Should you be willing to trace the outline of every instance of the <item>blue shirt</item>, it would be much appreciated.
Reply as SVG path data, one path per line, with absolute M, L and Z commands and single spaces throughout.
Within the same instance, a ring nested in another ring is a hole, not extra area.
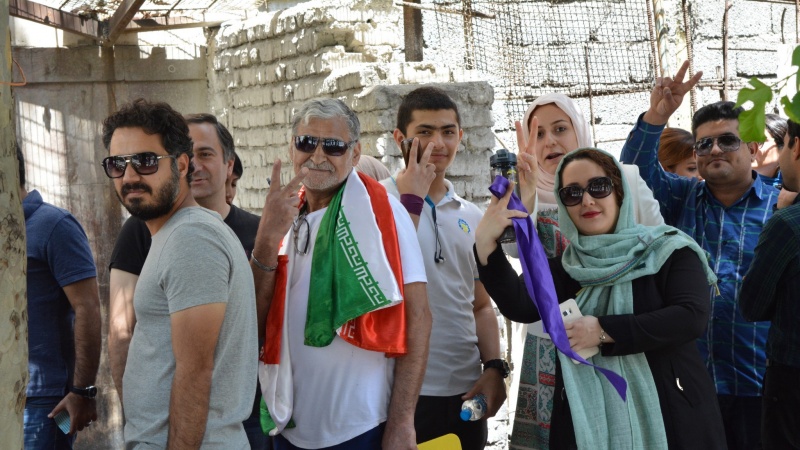
M 718 277 L 718 291 L 711 288 L 712 310 L 705 337 L 698 340 L 699 349 L 715 382 L 718 394 L 741 396 L 760 396 L 766 361 L 765 351 L 769 322 L 748 322 L 742 316 L 738 306 L 739 291 L 744 277 L 751 263 L 760 232 L 772 213 L 780 191 L 765 183 L 753 171 L 753 183 L 744 195 L 731 206 L 726 207 L 716 200 L 704 182 L 693 178 L 686 178 L 664 171 L 659 163 L 653 142 L 659 141 L 663 126 L 648 125 L 640 116 L 637 126 L 641 133 L 631 133 L 621 153 L 620 161 L 638 165 L 642 176 L 659 202 L 666 223 L 680 229 L 693 237 L 706 252 L 711 266 Z
M 75 218 L 67 211 L 44 202 L 40 194 L 34 190 L 27 195 L 23 202 L 27 236 L 27 264 L 29 367 L 30 380 L 26 392 L 28 397 L 45 396 L 65 396 L 72 378 L 74 367 L 74 345 L 73 332 L 74 312 L 62 288 L 79 281 L 96 276 L 96 270 L 86 234 Z

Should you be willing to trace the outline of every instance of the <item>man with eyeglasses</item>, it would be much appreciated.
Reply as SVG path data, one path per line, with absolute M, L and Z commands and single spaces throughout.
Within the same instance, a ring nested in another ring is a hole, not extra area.
M 758 321 L 771 320 L 766 352 L 768 359 L 764 383 L 761 425 L 763 449 L 787 449 L 800 447 L 800 383 L 800 327 L 796 326 L 800 314 L 800 279 L 797 275 L 800 270 L 800 207 L 796 198 L 793 204 L 776 212 L 765 226 L 755 250 L 753 262 L 742 283 L 739 303 L 743 316 L 748 320 Z M 789 119 L 782 141 L 786 145 L 778 152 L 784 186 L 795 192 L 800 191 L 800 125 Z
M 645 139 L 636 143 L 631 135 L 621 155 L 621 162 L 638 164 L 642 176 L 661 205 L 661 210 L 667 224 L 677 227 L 691 236 L 708 252 L 709 262 L 718 278 L 717 288 L 711 291 L 712 312 L 705 338 L 698 340 L 700 351 L 715 382 L 729 449 L 760 449 L 760 427 L 762 381 L 766 366 L 765 348 L 769 322 L 750 323 L 744 319 L 738 306 L 740 286 L 752 260 L 759 234 L 771 215 L 778 198 L 778 190 L 762 180 L 751 167 L 759 144 L 744 142 L 739 138 L 739 114 L 743 111 L 732 102 L 719 102 L 704 106 L 695 113 L 692 123 L 698 169 L 704 181 L 669 174 L 659 165 L 656 152 L 648 151 L 644 141 L 658 138 L 669 117 L 680 104 L 687 89 L 678 89 L 683 77 L 679 74 L 676 80 L 658 79 L 651 95 L 651 107 L 636 123 Z
M 234 140 L 228 130 L 214 115 L 201 113 L 185 115 L 193 147 L 192 164 L 194 168 L 190 185 L 193 197 L 199 205 L 218 213 L 239 239 L 248 258 L 252 250 L 260 218 L 227 202 L 227 182 L 237 172 Z M 122 399 L 122 380 L 125 368 L 128 349 L 137 317 L 132 313 L 134 289 L 151 245 L 151 235 L 144 221 L 132 215 L 124 224 L 118 236 L 110 261 L 110 295 L 109 352 L 110 367 L 117 391 Z M 269 439 L 260 428 L 260 390 L 256 389 L 252 413 L 244 424 L 251 446 L 255 450 L 266 450 L 271 448 Z M 239 178 L 241 175 L 241 162 L 239 162 Z
M 455 159 L 463 136 L 458 106 L 444 91 L 431 85 L 414 89 L 404 97 L 397 114 L 397 128 L 392 133 L 407 166 L 382 183 L 391 194 L 399 198 L 417 226 L 417 238 L 423 251 L 423 260 L 428 280 L 428 295 L 433 321 L 428 362 L 415 416 L 416 440 L 421 443 L 452 432 L 458 436 L 464 449 L 479 450 L 484 448 L 488 435 L 487 419 L 494 416 L 506 398 L 504 378 L 508 376 L 508 364 L 501 358 L 498 323 L 489 295 L 478 278 L 476 262 L 473 254 L 474 232 L 483 214 L 477 206 L 456 194 L 452 183 L 444 177 Z M 488 407 L 483 419 L 478 421 L 462 421 L 459 415 L 463 401 L 478 394 L 485 395 Z
M 414 411 L 425 367 L 430 329 L 424 267 L 413 224 L 401 203 L 389 195 L 380 183 L 353 170 L 361 155 L 360 124 L 354 112 L 339 99 L 316 99 L 304 103 L 293 116 L 289 157 L 296 175 L 286 186 L 279 186 L 281 161 L 275 163 L 251 262 L 256 280 L 259 309 L 259 332 L 266 334 L 259 372 L 265 404 L 262 417 L 277 449 L 415 449 Z
M 192 195 L 192 139 L 185 119 L 168 105 L 138 99 L 108 117 L 103 124 L 103 142 L 110 154 L 102 163 L 120 201 L 133 216 L 144 221 L 152 237 L 152 243 L 137 281 L 132 305 L 136 320 L 135 332 L 131 339 L 123 376 L 123 404 L 126 421 L 124 433 L 127 448 L 150 447 L 204 447 L 242 449 L 250 447 L 242 422 L 251 415 L 256 381 L 257 330 L 255 318 L 255 293 L 252 274 L 240 242 L 218 213 L 199 207 Z
M 27 191 L 24 156 L 18 144 L 16 149 L 19 166 L 19 192 L 24 212 L 27 240 L 27 266 L 28 362 L 29 380 L 26 390 L 27 399 L 24 406 L 24 449 L 70 450 L 77 433 L 97 419 L 96 402 L 97 389 L 94 385 L 99 364 L 101 349 L 101 316 L 95 264 L 86 234 L 78 221 L 67 211 L 45 202 L 37 190 Z

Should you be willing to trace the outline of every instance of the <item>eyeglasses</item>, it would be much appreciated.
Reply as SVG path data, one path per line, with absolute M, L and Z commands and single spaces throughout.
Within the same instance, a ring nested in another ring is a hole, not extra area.
M 295 149 L 305 153 L 314 153 L 321 142 L 323 152 L 329 156 L 341 156 L 357 141 L 346 142 L 342 140 L 331 138 L 322 138 L 306 135 L 293 137 Z
M 135 154 L 116 156 L 110 156 L 103 159 L 101 163 L 107 176 L 112 179 L 123 177 L 129 162 L 137 174 L 142 175 L 148 175 L 156 173 L 158 170 L 160 158 L 177 158 L 173 155 L 158 155 L 153 152 L 144 152 Z
M 585 189 L 578 186 L 567 186 L 560 189 L 558 193 L 562 203 L 566 206 L 575 206 L 582 202 L 584 193 L 588 192 L 590 196 L 596 199 L 601 199 L 609 196 L 613 190 L 613 181 L 608 177 L 598 177 L 589 181 Z
M 711 137 L 707 137 L 700 139 L 695 142 L 694 147 L 697 156 L 706 156 L 710 154 L 713 148 L 715 140 L 721 152 L 733 152 L 739 150 L 742 140 L 737 136 L 733 134 L 722 134 L 722 135 Z
M 302 255 L 307 255 L 309 249 L 310 239 L 310 226 L 306 218 L 307 213 L 304 210 L 294 221 L 292 226 L 293 232 L 293 242 L 296 253 Z M 302 229 L 305 229 L 305 237 L 301 241 L 300 235 Z

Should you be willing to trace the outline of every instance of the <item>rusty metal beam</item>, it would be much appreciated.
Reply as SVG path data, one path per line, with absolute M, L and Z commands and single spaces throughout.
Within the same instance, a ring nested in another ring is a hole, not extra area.
M 117 9 L 109 20 L 109 25 L 108 34 L 104 43 L 106 46 L 112 46 L 128 26 L 135 14 L 139 11 L 140 7 L 144 4 L 145 0 L 124 0 Z
M 9 15 L 57 28 L 99 41 L 102 39 L 104 24 L 96 19 L 81 16 L 36 3 L 29 0 L 9 0 Z
M 177 29 L 204 27 L 211 28 L 220 26 L 223 21 L 217 21 L 199 20 L 195 18 L 182 16 L 178 17 L 156 17 L 139 19 L 135 19 L 122 31 L 125 33 L 133 33 L 153 31 Z

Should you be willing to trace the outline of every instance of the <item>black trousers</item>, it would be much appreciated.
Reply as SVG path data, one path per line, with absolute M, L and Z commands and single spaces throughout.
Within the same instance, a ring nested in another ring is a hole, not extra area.
M 800 449 L 800 368 L 793 367 L 777 364 L 770 364 L 767 368 L 764 382 L 763 411 L 761 425 L 763 445 L 764 450 L 779 449 Z
M 463 401 L 460 395 L 446 397 L 420 396 L 415 413 L 415 424 L 417 443 L 422 443 L 441 436 L 452 433 L 457 435 L 461 443 L 463 450 L 483 450 L 486 444 L 488 435 L 487 422 L 485 418 L 477 421 L 462 421 L 459 415 Z
M 717 394 L 726 435 L 728 450 L 755 450 L 768 449 L 768 447 L 762 447 L 761 430 L 760 423 L 763 397 L 748 397 Z

